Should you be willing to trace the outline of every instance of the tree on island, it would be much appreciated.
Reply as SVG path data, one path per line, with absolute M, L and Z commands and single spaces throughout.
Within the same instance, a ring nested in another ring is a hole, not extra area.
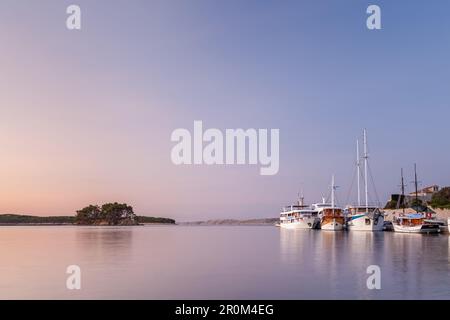
M 77 211 L 76 220 L 76 224 L 87 225 L 134 225 L 138 224 L 137 216 L 133 213 L 133 208 L 125 203 L 121 204 L 116 202 L 112 203 L 107 203 L 102 205 L 101 208 L 97 205 L 90 205 L 82 209 Z
M 75 220 L 76 224 L 93 224 L 101 219 L 101 209 L 96 205 L 89 205 L 89 206 L 77 211 L 76 217 Z
M 432 198 L 430 204 L 433 208 L 450 209 L 450 187 L 444 187 L 432 196 Z

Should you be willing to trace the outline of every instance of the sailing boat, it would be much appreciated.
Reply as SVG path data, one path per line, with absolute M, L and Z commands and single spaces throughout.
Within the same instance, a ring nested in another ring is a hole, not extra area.
M 383 231 L 384 223 L 384 213 L 376 206 L 370 206 L 368 200 L 368 163 L 367 140 L 366 130 L 365 129 L 363 135 L 364 145 L 364 178 L 365 200 L 365 205 L 361 205 L 360 184 L 360 166 L 361 168 L 359 149 L 359 141 L 357 141 L 357 161 L 356 163 L 357 169 L 358 205 L 350 205 L 345 208 L 348 231 Z
M 439 223 L 426 218 L 429 218 L 425 212 L 419 212 L 418 186 L 416 164 L 414 165 L 415 181 L 415 205 L 416 213 L 405 214 L 403 208 L 403 212 L 396 220 L 393 224 L 395 232 L 408 233 L 436 233 L 440 231 Z M 402 176 L 402 198 L 404 195 L 403 174 Z
M 342 209 L 335 206 L 335 190 L 336 188 L 334 180 L 334 175 L 332 176 L 331 193 L 331 206 L 321 208 L 321 229 L 323 230 L 338 231 L 343 230 L 344 224 L 345 224 L 345 220 Z

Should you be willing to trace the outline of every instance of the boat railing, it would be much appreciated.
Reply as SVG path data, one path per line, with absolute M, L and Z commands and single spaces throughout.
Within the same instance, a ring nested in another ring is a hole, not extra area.
M 282 207 L 282 212 L 287 212 L 297 210 L 301 210 L 307 208 L 307 206 L 293 205 L 289 206 Z

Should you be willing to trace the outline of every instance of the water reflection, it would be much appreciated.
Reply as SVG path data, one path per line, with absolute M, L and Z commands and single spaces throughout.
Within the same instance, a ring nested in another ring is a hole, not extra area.
M 205 227 L 156 226 L 152 227 L 8 227 L 0 228 L 0 298 L 67 299 L 261 299 L 450 299 L 450 247 L 448 235 L 416 235 L 387 232 L 326 232 L 318 230 L 288 230 L 271 227 Z M 67 275 L 65 271 L 69 264 L 78 264 L 82 269 L 82 291 L 70 291 L 65 288 Z M 381 269 L 381 290 L 369 290 L 366 285 L 368 275 L 366 271 L 369 265 L 378 265 Z
M 450 270 L 449 260 L 450 250 L 448 237 L 440 235 L 401 234 L 390 232 L 325 232 L 314 230 L 289 230 L 281 229 L 280 234 L 280 254 L 282 263 L 296 264 L 298 269 L 305 269 L 306 264 L 309 276 L 298 275 L 297 283 L 302 283 L 303 287 L 313 280 L 316 284 L 309 287 L 323 287 L 321 298 L 369 299 L 378 298 L 422 299 L 431 297 L 436 298 L 450 298 L 448 290 Z M 367 268 L 371 265 L 379 266 L 381 270 L 382 290 L 369 290 L 366 283 L 367 279 L 371 274 L 367 274 Z M 306 298 L 303 292 L 298 292 L 299 297 Z
M 130 257 L 133 237 L 133 232 L 132 228 L 112 227 L 87 227 L 78 229 L 75 235 L 78 252 L 82 254 L 86 260 L 93 259 L 102 263 L 108 263 L 112 261 L 125 261 Z

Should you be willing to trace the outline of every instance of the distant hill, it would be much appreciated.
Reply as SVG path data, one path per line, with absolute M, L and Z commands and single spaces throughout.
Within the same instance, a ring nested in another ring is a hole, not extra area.
M 176 222 L 174 219 L 158 217 L 139 216 L 137 218 L 139 224 L 175 224 Z
M 75 217 L 67 216 L 55 216 L 43 217 L 27 215 L 8 214 L 0 215 L 0 224 L 73 224 L 75 221 Z
M 187 222 L 177 223 L 183 225 L 221 225 L 225 226 L 227 225 L 234 226 L 238 225 L 247 226 L 269 226 L 273 225 L 279 221 L 279 218 L 262 218 L 258 219 L 249 219 L 245 220 L 231 219 L 221 219 L 201 221 Z

